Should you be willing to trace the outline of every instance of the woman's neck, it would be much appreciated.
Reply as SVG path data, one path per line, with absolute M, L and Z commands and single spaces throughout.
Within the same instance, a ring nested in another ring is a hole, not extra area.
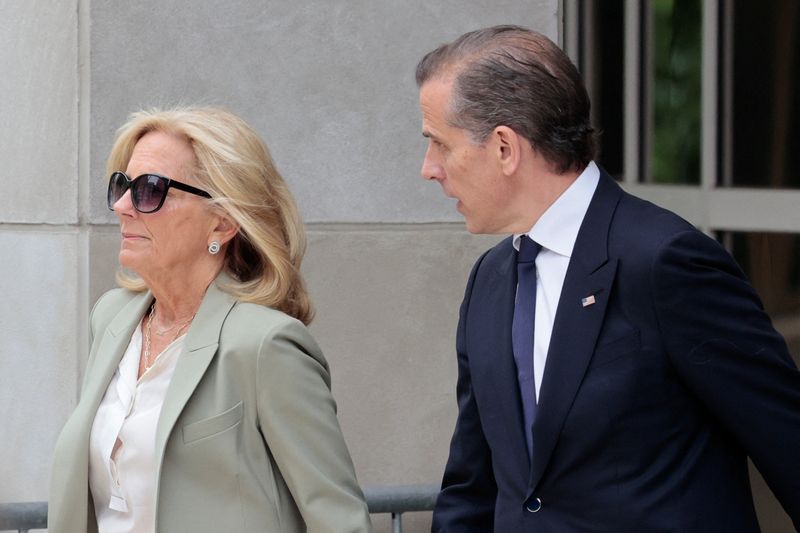
M 221 262 L 211 268 L 207 265 L 197 265 L 188 272 L 177 269 L 171 269 L 163 275 L 142 276 L 146 284 L 151 291 L 157 303 L 158 323 L 168 324 L 190 318 L 196 313 L 209 285 L 213 282 L 222 268 Z

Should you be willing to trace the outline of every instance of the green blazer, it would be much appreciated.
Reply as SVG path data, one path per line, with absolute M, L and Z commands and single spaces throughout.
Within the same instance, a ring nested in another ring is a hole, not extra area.
M 331 394 L 329 371 L 322 353 L 302 323 L 278 311 L 263 306 L 240 302 L 217 286 L 226 279 L 223 275 L 209 287 L 190 329 L 167 392 L 156 430 L 156 531 L 164 533 L 193 532 L 371 532 L 368 512 L 336 416 L 336 406 Z M 151 292 L 135 293 L 117 288 L 100 297 L 91 314 L 91 348 L 79 403 L 64 427 L 56 445 L 49 498 L 49 531 L 53 533 L 79 533 L 97 530 L 88 482 L 89 433 L 98 407 L 137 326 L 153 299 Z

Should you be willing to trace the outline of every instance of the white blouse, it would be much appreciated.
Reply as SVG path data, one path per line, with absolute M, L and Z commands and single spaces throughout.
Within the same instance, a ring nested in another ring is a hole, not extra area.
M 89 481 L 99 533 L 107 533 L 123 531 L 137 533 L 153 532 L 155 528 L 155 501 L 156 475 L 155 438 L 157 423 L 168 386 L 184 343 L 185 335 L 177 338 L 159 355 L 153 365 L 138 379 L 138 373 L 142 343 L 142 326 L 140 322 L 111 381 L 95 416 L 90 436 Z

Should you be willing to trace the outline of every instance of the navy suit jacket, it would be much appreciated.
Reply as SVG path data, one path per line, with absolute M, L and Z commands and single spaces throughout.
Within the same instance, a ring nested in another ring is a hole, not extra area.
M 579 232 L 558 305 L 533 430 L 533 455 L 528 457 L 510 335 L 516 284 L 516 254 L 509 237 L 484 254 L 472 268 L 461 309 L 457 337 L 458 377 L 458 417 L 440 494 L 434 512 L 433 532 L 715 532 L 758 532 L 746 461 L 750 456 L 795 524 L 800 529 L 800 373 L 745 276 L 723 247 L 674 214 L 624 192 L 603 172 Z M 581 300 L 593 294 L 596 303 L 583 307 Z

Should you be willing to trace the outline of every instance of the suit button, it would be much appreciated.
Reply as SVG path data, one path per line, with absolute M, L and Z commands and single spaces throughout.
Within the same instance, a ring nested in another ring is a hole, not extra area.
M 528 512 L 535 513 L 539 511 L 542 507 L 542 501 L 537 497 L 527 502 L 525 507 Z

